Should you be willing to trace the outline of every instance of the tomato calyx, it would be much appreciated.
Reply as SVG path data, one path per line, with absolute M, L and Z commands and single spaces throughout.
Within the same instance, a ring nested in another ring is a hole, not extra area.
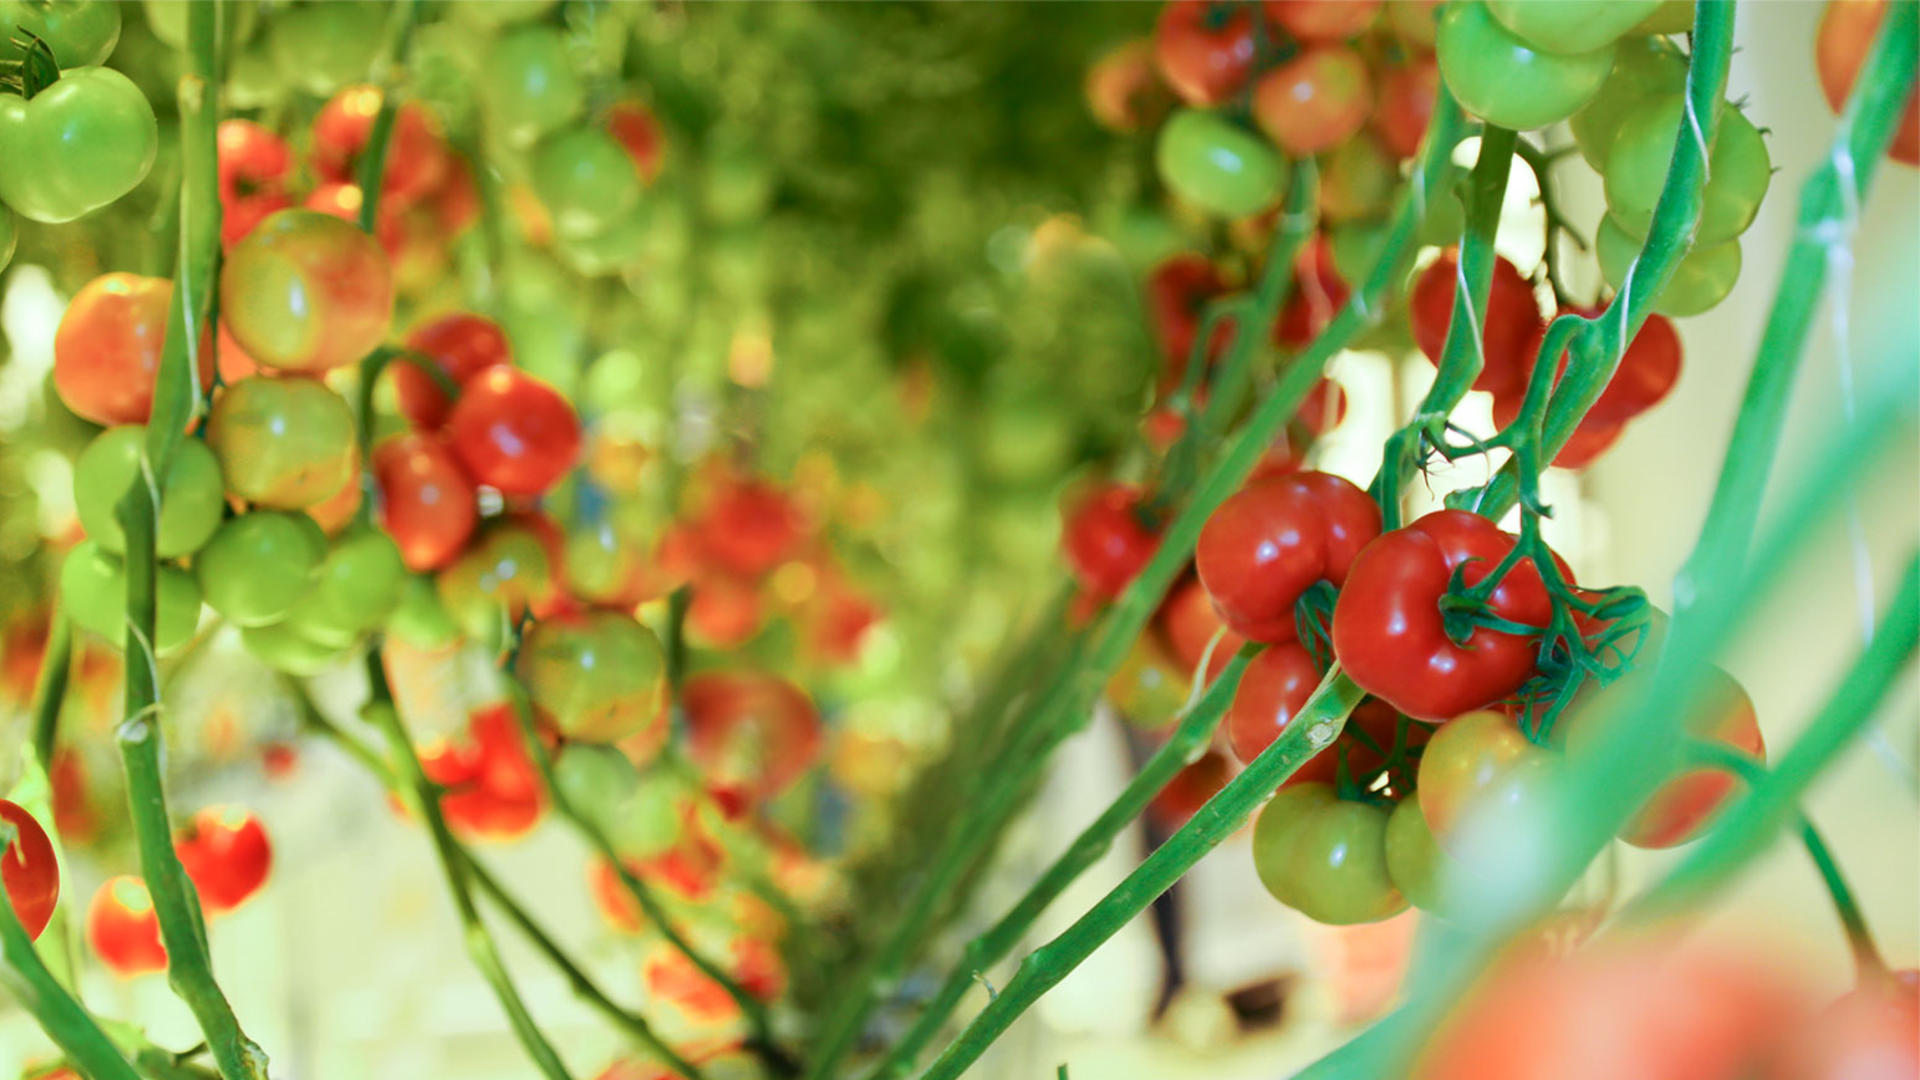
M 29 101 L 40 92 L 53 85 L 60 77 L 59 66 L 50 44 L 37 34 L 23 26 L 17 26 L 15 31 L 22 36 L 10 39 L 11 43 L 22 50 L 23 55 L 17 71 L 9 71 L 0 77 L 0 89 L 10 90 Z

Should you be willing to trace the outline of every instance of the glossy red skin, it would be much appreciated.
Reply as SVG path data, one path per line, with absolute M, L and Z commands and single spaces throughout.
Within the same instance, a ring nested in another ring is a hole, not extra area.
M 294 204 L 286 185 L 293 168 L 293 153 L 285 140 L 267 128 L 243 118 L 222 121 L 217 130 L 217 176 L 222 212 L 222 240 L 229 245 L 240 239 L 269 214 Z
M 1531 284 L 1505 257 L 1496 257 L 1483 322 L 1482 344 L 1485 363 L 1472 388 L 1497 393 L 1523 391 L 1533 345 L 1541 331 L 1542 321 Z M 1450 325 L 1458 275 L 1457 252 L 1450 248 L 1419 274 L 1409 296 L 1410 324 L 1414 340 L 1424 355 L 1438 365 Z
M 1143 498 L 1138 489 L 1114 483 L 1095 486 L 1067 508 L 1062 544 L 1068 562 L 1082 588 L 1095 599 L 1105 601 L 1117 597 L 1152 558 L 1160 537 L 1144 525 L 1136 512 Z
M 1597 423 L 1590 412 L 1580 422 L 1566 444 L 1555 456 L 1551 463 L 1555 467 L 1572 470 L 1588 467 L 1614 445 L 1625 430 L 1623 423 Z M 1497 427 L 1504 428 L 1517 420 L 1524 394 L 1503 392 L 1494 395 L 1492 417 Z
M 1341 44 L 1316 45 L 1264 74 L 1256 84 L 1252 103 L 1254 120 L 1275 144 L 1291 156 L 1307 156 L 1329 150 L 1357 134 L 1365 124 L 1373 106 L 1373 91 L 1365 62 L 1356 51 Z
M 659 176 L 664 164 L 665 142 L 657 120 L 644 104 L 637 102 L 620 102 L 609 107 L 604 117 L 604 126 L 631 158 L 643 184 L 650 184 Z
M 1407 160 L 1416 154 L 1424 138 L 1438 94 L 1439 76 L 1437 63 L 1432 55 L 1422 55 L 1403 66 L 1389 68 L 1378 80 L 1371 126 L 1383 146 L 1396 157 Z
M 1243 764 L 1252 761 L 1283 732 L 1325 675 L 1306 648 L 1296 643 L 1270 645 L 1253 658 L 1245 669 L 1228 712 L 1226 722 L 1228 740 L 1234 754 Z M 1337 757 L 1327 748 L 1307 760 L 1282 786 L 1308 782 L 1333 782 Z
M 698 523 L 702 551 L 709 563 L 722 571 L 750 578 L 760 577 L 796 555 L 806 536 L 806 517 L 790 494 L 758 478 L 724 484 L 708 504 Z
M 380 523 L 394 540 L 408 569 L 418 572 L 439 569 L 453 560 L 465 547 L 478 525 L 477 489 L 445 442 L 433 435 L 416 432 L 387 439 L 372 453 L 372 469 L 381 494 Z
M 467 380 L 446 426 L 454 451 L 473 479 L 510 495 L 539 496 L 559 481 L 576 462 L 582 442 L 579 421 L 570 403 L 549 384 L 503 363 L 486 369 Z
M 1822 89 L 1828 103 L 1836 114 L 1841 111 L 1877 34 L 1887 9 L 1886 0 L 1829 0 L 1822 15 L 1815 44 L 1815 60 Z M 1920 166 L 1920 85 L 1910 88 L 1888 152 L 1890 157 L 1911 166 Z
M 1920 970 L 1907 970 L 1890 973 L 1885 979 L 1868 981 L 1834 1002 L 1789 1036 L 1787 1044 L 1762 1073 L 1760 1080 L 1907 1080 L 1920 1075 Z
M 175 840 L 176 851 L 205 908 L 213 914 L 233 910 L 249 898 L 267 881 L 271 867 L 271 847 L 266 831 L 256 816 L 239 808 L 215 806 L 198 811 Z
M 405 347 L 423 355 L 456 385 L 464 386 L 472 377 L 494 365 L 512 363 L 510 344 L 502 328 L 490 319 L 473 313 L 460 312 L 442 316 L 416 327 L 405 339 Z M 417 428 L 436 429 L 444 425 L 452 410 L 451 402 L 432 377 L 404 358 L 390 365 L 400 412 Z
M 1190 818 L 1229 782 L 1238 770 L 1224 752 L 1211 748 L 1202 756 L 1181 770 L 1153 798 L 1149 805 L 1152 812 L 1166 825 L 1176 826 Z
M 1162 77 L 1181 99 L 1194 106 L 1208 106 L 1223 103 L 1244 87 L 1252 73 L 1254 59 L 1253 10 L 1237 5 L 1217 5 L 1204 0 L 1173 0 L 1162 9 L 1154 34 L 1155 55 Z
M 114 271 L 92 279 L 72 298 L 55 332 L 52 380 L 61 400 L 78 416 L 104 426 L 145 423 L 149 417 L 168 318 L 172 287 L 171 280 Z M 204 391 L 212 386 L 213 360 L 210 349 L 203 349 L 199 383 Z
M 1291 473 L 1253 483 L 1221 504 L 1203 527 L 1195 549 L 1196 570 L 1224 623 L 1248 639 L 1265 642 L 1292 641 L 1296 636 L 1295 606 L 1302 593 L 1321 580 L 1342 586 L 1357 555 L 1380 534 L 1381 513 L 1369 495 L 1345 479 L 1331 474 L 1309 471 Z
M 1212 263 L 1203 256 L 1191 252 L 1166 258 L 1154 268 L 1147 279 L 1146 294 L 1150 314 L 1172 378 L 1177 380 L 1191 356 L 1193 344 L 1206 303 L 1228 291 L 1227 286 Z M 1210 346 L 1210 355 L 1225 343 L 1217 338 Z
M 324 181 L 357 183 L 360 158 L 368 145 L 384 98 L 380 88 L 360 84 L 342 89 L 315 116 L 312 131 L 311 163 L 315 174 Z M 409 102 L 398 107 L 382 173 L 382 198 L 400 206 L 412 203 L 437 188 L 445 177 L 447 152 L 437 132 L 433 118 L 424 106 Z
M 89 903 L 86 919 L 87 938 L 94 951 L 111 971 L 123 978 L 164 970 L 167 964 L 167 954 L 161 939 L 158 919 L 143 881 L 135 877 L 120 876 L 105 881 Z M 131 895 L 125 899 L 117 894 L 123 891 Z
M 1381 6 L 1381 0 L 1263 0 L 1264 11 L 1270 21 L 1302 41 L 1339 41 L 1353 38 L 1365 30 L 1373 21 Z
M 774 797 L 789 786 L 818 760 L 824 739 L 819 717 L 811 699 L 797 685 L 776 675 L 757 672 L 704 672 L 687 677 L 680 690 L 680 703 L 687 720 L 687 754 L 700 769 L 709 788 L 720 798 L 756 802 Z
M 450 827 L 460 835 L 476 839 L 501 840 L 522 836 L 540 820 L 546 802 L 541 780 L 523 742 L 518 723 L 507 704 L 495 704 L 472 713 L 465 733 L 422 746 L 418 754 L 428 778 L 445 789 L 440 805 Z
M 1350 298 L 1351 290 L 1335 269 L 1330 242 L 1320 233 L 1296 255 L 1294 284 L 1275 323 L 1273 337 L 1274 343 L 1290 351 L 1305 348 L 1327 327 Z
M 1480 583 L 1513 546 L 1515 539 L 1486 519 L 1461 510 L 1440 510 L 1378 538 L 1353 560 L 1335 608 L 1332 631 L 1335 652 L 1343 669 L 1361 687 L 1418 720 L 1442 721 L 1512 695 L 1534 673 L 1539 637 L 1477 628 L 1465 644 L 1454 642 L 1446 633 L 1439 604 L 1456 566 L 1463 566 L 1462 581 L 1469 587 Z M 1536 568 L 1524 560 L 1507 573 L 1487 601 L 1493 616 L 1524 625 L 1546 627 L 1553 613 L 1550 598 Z
M 1190 577 L 1174 587 L 1156 615 L 1156 625 L 1168 655 L 1184 676 L 1197 671 L 1209 645 L 1224 625 L 1199 580 Z M 1216 679 L 1247 639 L 1229 629 L 1214 647 L 1205 675 L 1207 683 Z
M 0 818 L 15 828 L 16 834 L 0 856 L 0 878 L 13 910 L 29 937 L 37 939 L 48 923 L 57 903 L 59 892 L 59 869 L 51 841 L 36 819 L 22 807 L 8 800 L 0 799 Z

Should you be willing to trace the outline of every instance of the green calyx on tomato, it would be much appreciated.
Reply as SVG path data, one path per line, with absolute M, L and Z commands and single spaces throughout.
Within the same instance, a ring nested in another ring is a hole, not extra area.
M 119 39 L 121 28 L 120 4 L 100 0 L 0 0 L 0 53 L 5 51 L 5 43 L 29 35 L 45 42 L 58 66 L 63 69 L 104 64 Z
M 152 107 L 143 93 L 128 77 L 109 67 L 77 67 L 62 72 L 60 78 L 28 100 L 12 93 L 0 93 L 0 159 L 9 165 L 0 171 L 0 198 L 22 216 L 54 225 L 71 221 L 118 200 L 146 178 L 158 151 L 158 126 Z
M 119 556 L 125 549 L 125 536 L 114 510 L 140 474 L 147 429 L 141 425 L 122 425 L 103 432 L 82 453 L 74 466 L 74 493 L 77 512 L 85 532 L 108 553 Z M 190 554 L 205 544 L 219 526 L 225 505 L 219 464 L 212 452 L 198 440 L 183 440 L 161 485 L 161 510 L 156 538 L 156 554 L 161 558 L 174 558 Z
M 1213 214 L 1234 218 L 1251 216 L 1270 208 L 1285 192 L 1280 156 L 1266 140 L 1240 127 L 1218 113 L 1190 109 L 1176 112 L 1163 127 L 1155 154 L 1161 178 L 1175 195 Z
M 1518 130 L 1534 130 L 1569 118 L 1598 93 L 1614 63 L 1614 48 L 1609 44 L 1584 52 L 1557 54 L 1536 49 L 1499 23 L 1479 0 L 1456 0 L 1444 7 L 1435 47 L 1443 79 L 1465 110 L 1493 125 Z
M 207 604 L 234 624 L 245 627 L 268 625 L 284 617 L 311 587 L 316 572 L 327 553 L 327 540 L 320 528 L 307 514 L 260 510 L 236 517 L 223 524 L 193 562 Z

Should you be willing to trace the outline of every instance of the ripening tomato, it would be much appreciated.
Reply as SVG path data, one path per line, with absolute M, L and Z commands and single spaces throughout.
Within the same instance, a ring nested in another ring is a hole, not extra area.
M 1459 0 L 1442 9 L 1435 44 L 1440 71 L 1452 93 L 1466 111 L 1496 126 L 1529 131 L 1567 119 L 1594 98 L 1613 67 L 1614 49 L 1610 43 L 1585 52 L 1551 53 L 1532 47 L 1496 20 L 1480 0 Z
M 1146 299 L 1155 330 L 1172 377 L 1177 379 L 1191 356 L 1193 345 L 1206 304 L 1229 290 L 1217 269 L 1205 256 L 1190 252 L 1172 256 L 1158 264 L 1147 278 Z M 1209 343 L 1209 359 L 1225 345 L 1229 335 L 1216 333 L 1215 341 Z
M 158 918 L 146 885 L 138 877 L 116 876 L 103 883 L 90 902 L 86 918 L 87 937 L 94 951 L 111 971 L 123 978 L 164 970 L 167 965 L 167 952 L 161 940 Z
M 215 401 L 208 423 L 206 442 L 219 459 L 228 492 L 255 504 L 275 509 L 300 510 L 324 501 L 353 479 L 356 457 L 354 418 L 344 399 L 323 384 L 312 379 L 251 376 L 227 387 Z
M 469 378 L 448 420 L 447 431 L 454 451 L 473 479 L 509 495 L 540 495 L 557 483 L 575 464 L 581 445 L 580 424 L 572 406 L 554 387 L 509 365 L 497 364 Z
M 77 514 L 86 534 L 110 554 L 121 555 L 125 549 L 125 535 L 115 513 L 116 507 L 141 473 L 147 429 L 141 425 L 123 425 L 101 433 L 84 450 L 74 465 L 74 496 Z M 160 486 L 161 508 L 156 535 L 156 554 L 161 558 L 176 558 L 199 550 L 219 525 L 225 507 L 219 462 L 201 441 L 189 439 L 181 442 Z
M 1439 913 L 1446 912 L 1445 891 L 1449 877 L 1455 873 L 1448 855 L 1435 838 L 1417 798 L 1407 797 L 1394 807 L 1389 817 L 1384 840 L 1384 854 L 1389 875 L 1394 884 L 1411 903 L 1425 911 Z
M 1349 481 L 1331 474 L 1307 471 L 1288 474 L 1253 483 L 1221 504 L 1208 519 L 1195 546 L 1195 562 L 1199 577 L 1226 625 L 1253 641 L 1276 642 L 1295 639 L 1295 602 L 1314 584 L 1323 580 L 1342 586 L 1357 555 L 1380 534 L 1381 514 L 1373 499 Z
M 625 101 L 608 107 L 602 118 L 603 127 L 619 144 L 629 157 L 643 185 L 651 185 L 659 176 L 664 164 L 665 138 L 660 126 L 652 111 L 643 102 Z
M 786 679 L 768 673 L 744 672 L 703 672 L 689 677 L 681 687 L 680 702 L 687 719 L 688 754 L 722 805 L 742 806 L 770 799 L 786 789 L 818 759 L 822 743 L 822 729 L 816 708 L 803 690 Z
M 557 587 L 563 540 L 550 521 L 537 514 L 514 514 L 486 523 L 467 550 L 437 576 L 437 591 L 449 614 L 467 635 L 483 642 L 497 643 L 506 624 L 531 611 L 536 617 L 553 610 L 560 596 Z
M 1374 108 L 1370 121 L 1372 129 L 1389 152 L 1401 159 L 1413 157 L 1418 151 L 1430 122 L 1439 87 L 1438 63 L 1430 56 L 1417 56 L 1405 65 L 1390 68 L 1379 78 Z
M 114 271 L 94 278 L 75 295 L 61 318 L 54 339 L 53 385 L 66 406 L 82 418 L 104 426 L 145 423 L 150 415 L 172 297 L 171 280 Z M 213 358 L 211 349 L 201 349 L 200 387 L 203 392 L 212 386 Z
M 1887 0 L 1829 0 L 1822 15 L 1815 44 L 1815 59 L 1824 96 L 1836 114 L 1842 110 L 1889 9 Z M 1911 166 L 1920 166 L 1920 86 L 1910 87 L 1888 151 L 1889 156 Z
M 1498 565 L 1516 541 L 1492 522 L 1463 510 L 1440 510 L 1374 540 L 1352 562 L 1335 608 L 1331 633 L 1338 662 L 1357 684 L 1414 718 L 1441 721 L 1493 703 L 1514 692 L 1535 673 L 1539 636 L 1463 624 L 1452 628 L 1441 606 L 1456 574 L 1463 586 L 1474 587 Z M 1503 577 L 1485 603 L 1494 618 L 1523 626 L 1546 627 L 1554 611 L 1545 584 L 1530 560 L 1522 560 Z M 1571 585 L 1571 573 L 1561 566 L 1561 577 Z
M 1273 327 L 1273 342 L 1289 351 L 1303 349 L 1325 330 L 1349 300 L 1351 289 L 1335 268 L 1331 241 L 1321 232 L 1296 255 L 1293 286 Z
M 318 524 L 304 514 L 257 510 L 228 519 L 195 557 L 193 567 L 207 604 L 225 618 L 242 627 L 269 625 L 282 619 L 307 592 L 327 553 L 327 539 Z
M 217 173 L 222 211 L 222 240 L 228 247 L 249 233 L 267 216 L 294 205 L 287 184 L 293 170 L 293 154 L 285 140 L 271 130 L 249 120 L 235 118 L 222 121 L 217 132 Z
M 211 806 L 196 812 L 174 842 L 178 856 L 207 911 L 218 914 L 237 908 L 263 886 L 271 869 L 271 846 L 263 825 L 253 813 L 236 806 Z
M 323 181 L 358 184 L 361 158 L 368 146 L 384 99 L 381 88 L 364 84 L 343 88 L 313 118 L 311 160 L 315 174 Z M 381 189 L 383 202 L 391 199 L 398 207 L 413 203 L 437 188 L 445 177 L 449 155 L 437 131 L 435 119 L 425 106 L 408 101 L 397 108 L 383 166 Z
M 665 654 L 656 635 L 629 615 L 607 610 L 539 620 L 525 637 L 515 666 L 537 711 L 554 729 L 567 738 L 596 742 L 615 742 L 667 723 L 666 704 Z
M 702 574 L 695 580 L 687 614 L 687 628 L 691 637 L 710 648 L 730 650 L 752 639 L 766 623 L 766 606 L 758 584 L 751 580 L 724 573 Z
M 1365 62 L 1355 50 L 1343 45 L 1315 45 L 1263 75 L 1254 88 L 1253 115 L 1259 126 L 1283 151 L 1298 158 L 1329 150 L 1352 137 L 1363 127 L 1373 107 L 1373 91 Z
M 512 358 L 506 335 L 497 323 L 475 313 L 455 312 L 420 325 L 410 332 L 405 343 L 408 349 L 421 355 L 457 386 L 464 386 L 473 376 L 494 365 L 511 364 Z M 435 379 L 404 357 L 390 366 L 400 412 L 416 427 L 435 430 L 445 424 L 453 405 Z
M 1481 318 L 1483 367 L 1473 383 L 1473 389 L 1497 392 L 1523 390 L 1533 351 L 1542 331 L 1541 313 L 1531 284 L 1507 258 L 1495 257 L 1486 306 Z M 1449 247 L 1420 273 L 1409 293 L 1409 317 L 1414 338 L 1422 353 L 1437 366 L 1441 360 L 1451 327 L 1460 271 L 1457 250 Z
M 795 555 L 804 540 L 807 526 L 804 514 L 793 497 L 772 484 L 755 478 L 724 484 L 707 505 L 696 524 L 702 549 L 709 561 L 729 573 L 751 578 L 763 575 Z
M 1160 72 L 1174 92 L 1189 105 L 1208 106 L 1223 103 L 1240 90 L 1252 74 L 1255 50 L 1253 25 L 1256 15 L 1247 5 L 1210 3 L 1206 0 L 1173 0 L 1162 9 L 1155 30 L 1153 45 Z
M 16 831 L 0 857 L 0 878 L 14 913 L 29 937 L 37 939 L 50 920 L 58 899 L 59 889 L 59 869 L 50 839 L 35 818 L 22 807 L 8 800 L 0 799 L 0 818 Z
M 1140 490 L 1132 487 L 1111 483 L 1097 485 L 1067 504 L 1061 545 L 1076 579 L 1089 594 L 1102 601 L 1116 598 L 1152 558 L 1160 542 L 1157 529 L 1149 528 L 1142 518 Z
M 1295 413 L 1294 422 L 1303 428 L 1311 435 L 1317 437 L 1337 427 L 1346 417 L 1348 405 L 1344 389 L 1338 383 L 1322 377 L 1302 400 Z
M 1447 845 L 1468 811 L 1482 803 L 1499 804 L 1522 797 L 1531 778 L 1544 769 L 1550 753 L 1528 741 L 1513 718 L 1488 709 L 1462 714 L 1440 726 L 1426 746 L 1421 759 L 1415 792 L 1428 827 L 1441 845 Z
M 1358 36 L 1370 26 L 1381 8 L 1381 0 L 1263 0 L 1263 8 L 1268 19 L 1303 41 L 1344 41 Z
M 1920 1075 L 1920 971 L 1911 969 L 1863 979 L 1859 987 L 1829 1005 L 1808 1022 L 1797 1027 L 1761 1073 L 1762 1080 L 1907 1080 Z
M 1283 789 L 1261 811 L 1254 828 L 1253 855 L 1255 868 L 1263 884 L 1276 899 L 1316 921 L 1332 925 L 1348 925 L 1381 921 L 1405 909 L 1408 901 L 1395 886 L 1386 868 L 1385 839 L 1389 810 L 1374 803 L 1342 800 L 1331 784 L 1309 783 Z
M 411 433 L 388 439 L 372 451 L 372 469 L 381 494 L 380 519 L 382 527 L 392 536 L 408 569 L 418 572 L 437 569 L 447 564 L 463 550 L 478 524 L 475 486 L 444 441 L 430 434 Z
M 1155 626 L 1171 660 L 1177 667 L 1184 681 L 1196 673 L 1210 645 L 1213 651 L 1203 676 L 1209 684 L 1217 678 L 1247 639 L 1229 629 L 1221 635 L 1224 625 L 1200 581 L 1190 576 L 1172 589 L 1156 614 Z
M 1376 227 L 1385 218 L 1401 185 L 1398 164 L 1370 132 L 1362 130 L 1320 156 L 1321 184 L 1317 197 L 1322 220 L 1331 228 L 1357 224 Z M 1373 252 L 1369 251 L 1360 273 L 1371 267 Z
M 313 374 L 359 361 L 383 340 L 390 328 L 395 291 L 388 258 L 374 239 L 335 216 L 305 208 L 283 210 L 268 217 L 228 252 L 220 277 L 221 314 L 237 343 L 262 367 Z
M 1084 90 L 1089 109 L 1097 123 L 1107 130 L 1124 134 L 1134 133 L 1157 123 L 1171 101 L 1156 69 L 1153 41 L 1144 38 L 1127 42 L 1109 51 L 1092 65 L 1085 79 Z

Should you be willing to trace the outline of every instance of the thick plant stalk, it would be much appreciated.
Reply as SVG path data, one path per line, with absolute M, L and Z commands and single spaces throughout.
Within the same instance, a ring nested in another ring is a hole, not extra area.
M 1087 826 L 997 923 L 967 944 L 960 961 L 924 1009 L 912 1029 L 895 1046 L 874 1073 L 875 1080 L 903 1075 L 945 1022 L 980 973 L 1006 956 L 1025 936 L 1039 917 L 1076 879 L 1109 851 L 1116 837 L 1142 813 L 1155 795 L 1204 749 L 1231 702 L 1252 651 L 1250 646 L 1234 657 L 1172 733 L 1107 808 Z
M 380 649 L 376 644 L 367 655 L 370 698 L 364 710 L 365 717 L 386 739 L 399 782 L 397 789 L 410 810 L 425 820 L 462 927 L 462 938 L 469 955 L 498 998 L 519 1041 L 547 1080 L 572 1080 L 556 1051 L 538 1028 L 500 958 L 492 938 L 478 912 L 472 896 L 472 865 L 447 825 L 433 783 L 427 778 L 393 700 Z

